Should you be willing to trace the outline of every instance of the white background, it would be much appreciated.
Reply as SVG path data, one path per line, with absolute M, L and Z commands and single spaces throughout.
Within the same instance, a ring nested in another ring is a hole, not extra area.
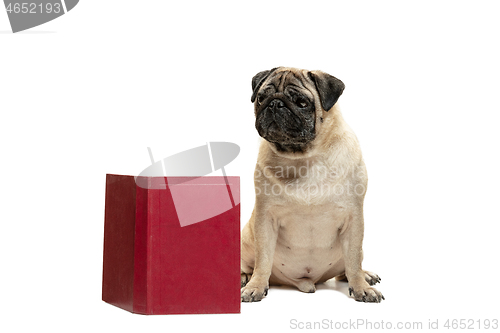
M 498 319 L 499 193 L 499 122 L 500 60 L 498 7 L 494 1 L 389 1 L 233 2 L 99 1 L 83 0 L 67 15 L 23 33 L 11 34 L 6 11 L 0 10 L 0 121 L 2 193 L 1 222 L 0 326 L 12 331 L 174 332 L 182 329 L 196 331 L 211 329 L 225 332 L 274 330 L 279 332 L 291 329 L 290 321 L 345 321 L 360 319 L 389 322 L 422 321 L 425 329 L 430 319 L 444 325 L 445 319 Z M 212 141 L 232 141 L 241 147 L 240 156 L 226 168 L 229 175 L 241 176 L 242 226 L 248 219 L 254 204 L 253 173 L 259 143 L 251 102 L 251 78 L 259 71 L 278 66 L 320 69 L 343 80 L 347 88 L 339 101 L 345 118 L 360 140 L 370 179 L 365 204 L 364 268 L 378 273 L 383 279 L 379 287 L 387 299 L 380 304 L 361 304 L 346 296 L 347 284 L 330 282 L 311 295 L 288 288 L 273 288 L 261 303 L 243 304 L 240 315 L 136 316 L 101 301 L 101 285 L 105 173 L 136 174 L 149 165 L 148 145 L 157 159 Z

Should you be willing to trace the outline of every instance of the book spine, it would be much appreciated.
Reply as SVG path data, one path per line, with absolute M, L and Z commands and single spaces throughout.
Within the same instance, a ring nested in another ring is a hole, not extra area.
M 136 195 L 134 177 L 107 174 L 106 179 L 105 214 L 103 256 L 103 274 L 102 297 L 104 301 L 129 311 L 133 309 L 134 252 L 135 212 Z
M 138 186 L 136 186 L 136 203 L 135 226 L 135 241 L 134 264 L 134 277 L 133 300 L 134 305 L 133 309 L 133 313 L 148 314 L 151 308 L 149 303 L 150 301 L 148 296 L 150 283 L 150 275 L 149 271 L 150 267 L 150 260 L 149 256 L 151 252 L 149 249 L 150 245 L 150 241 L 149 241 L 151 233 L 149 219 L 149 189 Z M 149 183 L 150 179 L 145 180 Z

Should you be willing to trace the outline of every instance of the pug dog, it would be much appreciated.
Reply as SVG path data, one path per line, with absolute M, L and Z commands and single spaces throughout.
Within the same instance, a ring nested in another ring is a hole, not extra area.
M 363 204 L 367 183 L 367 175 L 357 137 L 343 119 L 337 103 L 345 87 L 342 81 L 324 72 L 282 67 L 256 73 L 252 80 L 253 93 L 251 99 L 254 104 L 257 131 L 263 139 L 260 146 L 254 179 L 256 198 L 255 206 L 250 219 L 242 231 L 241 244 L 241 301 L 246 302 L 259 301 L 268 294 L 269 285 L 289 285 L 307 293 L 315 292 L 315 285 L 333 278 L 348 281 L 350 294 L 356 301 L 369 302 L 379 302 L 386 298 L 373 286 L 382 279 L 376 274 L 363 270 L 362 265 L 363 254 L 362 245 L 364 231 Z

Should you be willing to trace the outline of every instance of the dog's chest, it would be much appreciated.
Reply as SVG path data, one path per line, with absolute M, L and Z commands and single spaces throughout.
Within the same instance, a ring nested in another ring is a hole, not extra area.
M 312 247 L 316 246 L 323 247 L 328 247 L 334 241 L 339 230 L 343 226 L 345 221 L 348 220 L 349 213 L 346 209 L 331 203 L 317 205 L 301 205 L 278 207 L 271 209 L 273 217 L 277 221 L 279 228 L 279 236 L 283 241 L 292 243 L 301 247 Z
M 335 166 L 320 160 L 308 160 L 306 163 L 297 165 L 292 168 L 277 168 L 273 175 L 275 181 L 279 186 L 280 192 L 278 196 L 287 201 L 297 203 L 295 204 L 308 206 L 315 205 L 320 205 L 337 201 L 342 200 L 344 196 L 343 193 L 350 184 L 347 174 Z M 278 194 L 273 191 L 273 195 Z
M 334 264 L 336 259 L 342 258 L 342 251 L 338 237 L 339 230 L 343 225 L 346 219 L 346 212 L 341 209 L 336 209 L 330 205 L 319 205 L 317 206 L 297 206 L 293 208 L 287 207 L 287 211 L 278 209 L 274 214 L 278 221 L 279 227 L 277 243 L 275 253 L 275 264 L 283 274 L 293 278 L 299 278 L 303 277 L 318 278 Z

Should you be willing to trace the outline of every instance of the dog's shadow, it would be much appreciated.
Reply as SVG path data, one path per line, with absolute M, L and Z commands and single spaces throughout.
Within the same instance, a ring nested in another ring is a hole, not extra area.
M 347 297 L 349 298 L 349 289 L 348 282 L 346 281 L 336 281 L 335 279 L 331 279 L 323 283 L 316 284 L 316 292 L 326 290 L 333 290 L 339 292 L 343 294 Z M 284 286 L 271 286 L 270 288 L 274 289 L 289 290 L 293 290 L 298 291 L 297 288 L 290 286 L 286 286 L 282 285 Z
M 347 281 L 338 281 L 334 279 L 331 279 L 323 283 L 317 284 L 316 287 L 317 290 L 334 290 L 339 292 L 343 294 L 347 297 L 351 297 L 349 295 L 349 285 Z

